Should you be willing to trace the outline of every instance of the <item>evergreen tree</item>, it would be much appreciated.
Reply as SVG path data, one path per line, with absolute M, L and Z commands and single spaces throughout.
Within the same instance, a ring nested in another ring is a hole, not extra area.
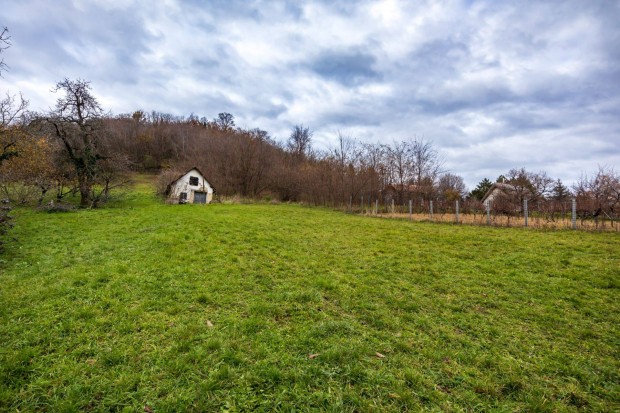
M 469 196 L 476 199 L 481 200 L 492 185 L 493 184 L 489 179 L 485 178 L 483 180 L 479 182 L 475 189 L 471 191 Z
M 563 185 L 563 184 L 560 179 L 557 179 L 552 189 L 552 198 L 557 201 L 564 201 L 568 199 L 571 195 L 571 193 L 567 187 Z

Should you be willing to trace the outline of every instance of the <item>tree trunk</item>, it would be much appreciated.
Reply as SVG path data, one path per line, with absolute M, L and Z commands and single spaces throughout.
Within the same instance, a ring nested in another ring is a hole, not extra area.
M 89 207 L 91 204 L 91 184 L 83 178 L 80 181 L 79 185 L 80 195 L 80 206 L 83 207 Z

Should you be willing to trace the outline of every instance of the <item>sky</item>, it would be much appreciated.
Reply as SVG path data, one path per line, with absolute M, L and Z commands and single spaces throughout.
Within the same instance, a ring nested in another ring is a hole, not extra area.
M 471 190 L 484 177 L 493 180 L 513 167 L 544 172 L 569 184 L 603 166 L 620 169 L 620 1 L 496 1 L 367 1 L 149 0 L 4 0 L 0 10 L 0 26 L 9 27 L 12 46 L 1 54 L 9 68 L 0 80 L 0 93 L 23 93 L 32 110 L 43 111 L 53 106 L 58 96 L 51 92 L 56 82 L 66 78 L 90 80 L 93 92 L 105 109 L 117 114 L 154 110 L 180 116 L 197 115 L 213 119 L 221 112 L 233 113 L 238 127 L 266 129 L 275 140 L 285 141 L 294 125 L 304 124 L 313 130 L 313 146 L 324 151 L 335 146 L 338 133 L 362 142 L 385 143 L 419 138 L 431 142 L 443 158 L 445 170 L 462 176 Z

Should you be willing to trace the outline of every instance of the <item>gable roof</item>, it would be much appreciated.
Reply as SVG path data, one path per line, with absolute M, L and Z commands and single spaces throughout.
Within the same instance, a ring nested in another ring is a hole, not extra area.
M 171 185 L 175 183 L 184 176 L 188 173 L 192 171 L 192 170 L 196 170 L 202 177 L 206 182 L 206 180 L 205 175 L 196 167 L 192 167 L 172 181 L 169 185 Z M 208 181 L 207 182 L 208 184 Z M 209 184 L 210 186 L 210 183 Z
M 196 170 L 201 176 L 206 183 L 210 186 L 214 193 L 215 193 L 215 189 L 212 184 L 208 181 L 206 180 L 205 176 L 199 168 L 194 166 L 170 182 L 167 186 L 165 192 L 166 195 L 170 194 L 170 191 L 173 185 L 178 181 L 185 175 L 193 170 Z
M 503 183 L 493 183 L 480 202 L 485 202 L 489 196 L 495 192 L 495 190 L 499 190 L 504 194 L 513 194 L 517 193 L 517 187 L 511 184 L 501 182 Z M 526 188 L 522 188 L 522 195 L 532 195 L 531 189 Z
M 511 184 L 505 183 L 493 183 L 489 189 L 487 191 L 483 197 L 481 201 L 482 202 L 484 203 L 487 199 L 495 190 L 499 190 L 504 193 L 515 192 L 516 190 L 515 186 Z

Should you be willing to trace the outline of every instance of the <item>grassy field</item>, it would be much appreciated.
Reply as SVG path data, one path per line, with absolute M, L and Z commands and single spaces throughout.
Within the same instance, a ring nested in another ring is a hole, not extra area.
M 620 238 L 618 234 L 477 227 L 376 219 L 290 205 L 246 205 L 174 206 L 160 204 L 143 190 L 106 209 L 53 214 L 26 210 L 17 211 L 16 239 L 0 257 L 0 411 L 377 411 L 620 411 Z

